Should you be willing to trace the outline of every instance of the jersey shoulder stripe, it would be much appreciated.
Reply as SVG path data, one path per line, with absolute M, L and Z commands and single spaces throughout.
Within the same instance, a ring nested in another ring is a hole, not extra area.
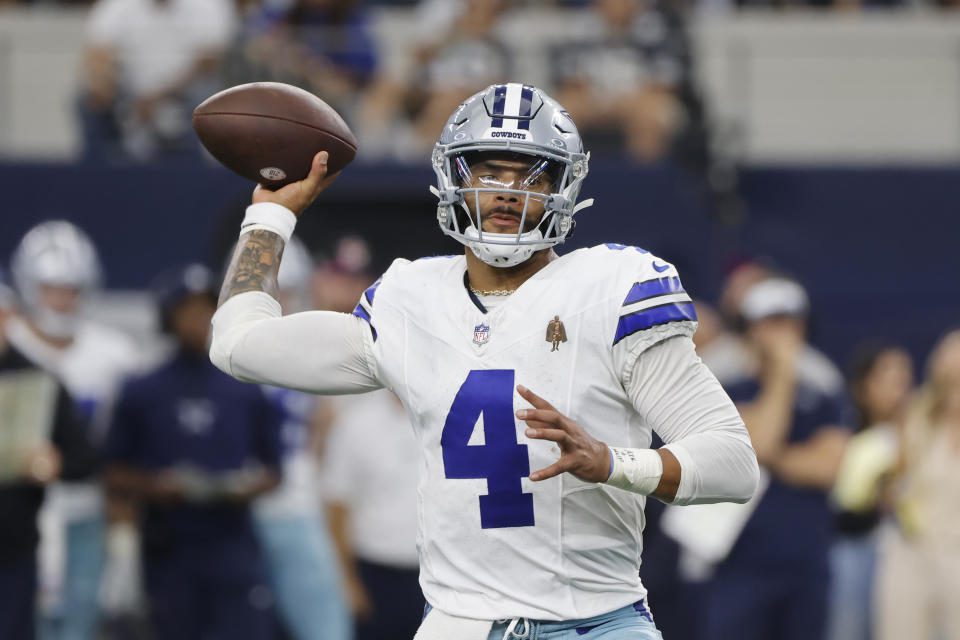
M 625 338 L 635 333 L 649 329 L 655 326 L 676 322 L 697 321 L 696 311 L 692 302 L 683 302 L 678 300 L 661 304 L 643 309 L 627 315 L 621 316 L 618 323 L 613 343 L 615 345 Z
M 673 277 L 655 278 L 641 282 L 634 283 L 623 302 L 623 307 L 658 296 L 677 293 L 685 293 L 678 275 Z
M 368 323 L 371 331 L 373 340 L 376 341 L 378 336 L 377 332 L 372 322 L 371 314 L 364 306 L 362 302 L 355 307 L 352 313 L 352 315 L 359 317 Z
M 382 277 L 376 280 L 371 286 L 366 289 L 364 293 L 364 297 L 370 306 L 372 307 L 377 289 L 380 285 L 382 281 Z
M 376 341 L 378 336 L 377 332 L 372 322 L 373 306 L 376 292 L 382 281 L 382 276 L 365 290 L 359 302 L 351 314 L 366 321 L 370 327 L 372 335 L 374 341 Z
M 675 322 L 696 321 L 697 317 L 693 302 L 683 287 L 679 276 L 671 275 L 645 279 L 633 284 L 624 299 L 619 312 L 619 318 L 613 341 L 613 346 L 629 336 L 656 326 Z

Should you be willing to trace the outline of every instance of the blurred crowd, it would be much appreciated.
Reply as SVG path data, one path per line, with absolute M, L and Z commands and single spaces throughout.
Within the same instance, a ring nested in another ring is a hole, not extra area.
M 355 0 L 236 1 L 232 0 L 96 0 L 90 10 L 86 54 L 78 108 L 87 160 L 114 162 L 198 158 L 202 155 L 190 126 L 190 111 L 203 99 L 223 87 L 254 81 L 278 81 L 300 86 L 323 98 L 343 115 L 359 137 L 363 160 L 424 161 L 447 116 L 460 101 L 490 84 L 515 80 L 525 52 L 508 30 L 514 14 L 524 6 L 502 0 L 422 0 L 410 8 L 416 25 L 411 42 L 403 42 L 399 52 L 378 41 L 371 5 Z M 548 57 L 549 86 L 593 140 L 594 150 L 616 149 L 642 163 L 660 159 L 702 125 L 699 104 L 691 83 L 691 61 L 681 10 L 668 4 L 627 0 L 592 0 L 578 4 L 585 11 L 573 31 L 556 33 L 537 55 Z
M 162 350 L 89 318 L 101 278 L 97 249 L 81 228 L 60 219 L 39 224 L 20 241 L 0 290 L 0 588 L 0 637 L 20 640 L 190 638 L 410 640 L 425 605 L 418 585 L 416 530 L 417 443 L 398 400 L 387 391 L 351 398 L 327 398 L 240 383 L 213 368 L 206 353 L 219 276 L 198 263 L 158 274 L 152 289 Z M 642 572 L 659 626 L 670 640 L 781 640 L 960 639 L 960 330 L 945 333 L 919 373 L 908 352 L 894 343 L 868 341 L 855 347 L 845 374 L 810 343 L 809 328 L 816 313 L 802 284 L 762 262 L 745 262 L 730 272 L 718 301 L 698 301 L 697 350 L 739 406 L 763 469 L 761 487 L 752 503 L 672 508 L 650 500 Z M 345 236 L 328 255 L 316 255 L 295 239 L 286 249 L 278 278 L 284 313 L 321 309 L 350 312 L 372 285 L 371 254 L 362 238 Z
M 220 372 L 209 361 L 207 350 L 219 276 L 198 263 L 158 274 L 150 291 L 156 311 L 157 339 L 134 341 L 129 335 L 91 319 L 101 277 L 98 251 L 84 231 L 64 220 L 52 220 L 29 230 L 10 259 L 10 277 L 0 284 L 0 593 L 0 639 L 171 639 L 328 640 L 412 638 L 422 613 L 416 544 L 416 443 L 399 401 L 386 390 L 356 399 L 323 399 L 296 391 L 242 384 Z M 286 249 L 279 277 L 280 301 L 286 314 L 318 308 L 350 312 L 372 281 L 369 250 L 361 239 L 348 236 L 320 260 L 295 239 Z

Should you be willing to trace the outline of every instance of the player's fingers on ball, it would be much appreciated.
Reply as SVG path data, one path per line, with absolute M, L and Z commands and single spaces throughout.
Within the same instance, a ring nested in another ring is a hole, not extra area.
M 518 385 L 517 388 L 519 394 L 525 399 L 538 409 L 545 409 L 554 410 L 554 407 L 550 403 L 522 385 Z
M 316 154 L 313 159 L 310 172 L 306 180 L 312 188 L 319 184 L 323 180 L 326 175 L 327 169 L 328 153 L 325 151 L 321 151 Z
M 559 443 L 563 443 L 567 441 L 569 436 L 566 432 L 556 429 L 537 427 L 532 427 L 525 430 L 525 434 L 530 438 L 547 440 Z
M 567 471 L 570 468 L 568 463 L 564 458 L 545 468 L 532 472 L 529 478 L 534 481 L 542 481 L 556 476 Z

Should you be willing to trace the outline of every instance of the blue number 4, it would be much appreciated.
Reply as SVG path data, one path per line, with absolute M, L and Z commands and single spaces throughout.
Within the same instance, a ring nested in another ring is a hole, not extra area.
M 470 372 L 453 401 L 442 432 L 441 443 L 445 474 L 448 479 L 487 479 L 488 494 L 479 496 L 481 528 L 529 527 L 534 525 L 533 494 L 522 492 L 521 479 L 529 475 L 530 469 L 527 446 L 517 443 L 513 404 L 514 370 L 475 370 Z M 472 433 L 482 415 L 485 445 L 468 445 Z

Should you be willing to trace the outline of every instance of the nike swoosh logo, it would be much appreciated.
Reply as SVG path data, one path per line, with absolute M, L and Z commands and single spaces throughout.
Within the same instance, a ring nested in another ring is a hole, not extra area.
M 669 264 L 658 265 L 658 264 L 655 260 L 653 263 L 653 267 L 656 271 L 661 273 L 664 272 L 670 268 Z

